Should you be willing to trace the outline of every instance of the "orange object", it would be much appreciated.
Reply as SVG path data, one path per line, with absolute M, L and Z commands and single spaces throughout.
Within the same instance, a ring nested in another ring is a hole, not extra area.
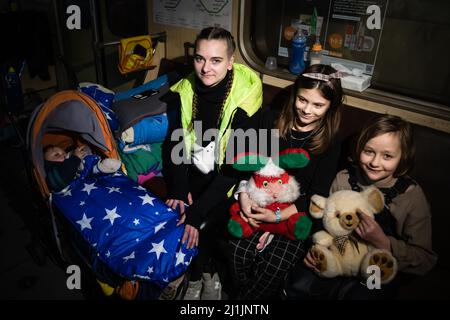
M 337 33 L 331 33 L 328 38 L 328 42 L 331 48 L 335 49 L 339 49 L 342 48 L 343 44 L 343 37 L 341 34 Z
M 125 281 L 122 285 L 118 286 L 115 291 L 117 295 L 121 298 L 125 300 L 134 300 L 136 297 L 139 291 L 139 282 L 135 281 Z
M 289 41 L 292 40 L 297 30 L 295 28 L 291 26 L 287 26 L 284 30 L 284 38 Z

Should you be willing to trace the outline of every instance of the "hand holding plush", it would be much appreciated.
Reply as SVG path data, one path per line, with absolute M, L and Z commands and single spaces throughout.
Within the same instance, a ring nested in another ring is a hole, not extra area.
M 376 187 L 370 187 L 360 193 L 350 190 L 337 191 L 327 198 L 316 195 L 311 197 L 310 212 L 313 217 L 322 219 L 325 230 L 317 232 L 313 236 L 314 245 L 310 251 L 306 264 L 313 265 L 316 272 L 323 277 L 330 278 L 338 276 L 355 276 L 360 275 L 365 278 L 371 275 L 367 272 L 369 265 L 379 266 L 382 285 L 392 281 L 397 272 L 397 262 L 389 250 L 374 247 L 366 241 L 354 236 L 353 230 L 361 230 L 360 225 L 361 221 L 377 223 L 373 220 L 374 215 L 384 208 L 384 196 Z M 377 235 L 376 239 L 381 238 Z
M 252 235 L 256 231 L 261 230 L 284 235 L 291 239 L 305 239 L 309 234 L 311 226 L 311 222 L 304 212 L 297 212 L 284 221 L 280 221 L 275 212 L 279 215 L 280 211 L 288 207 L 300 196 L 299 185 L 293 176 L 289 176 L 287 172 L 276 165 L 269 159 L 266 165 L 260 170 L 254 173 L 248 183 L 247 193 L 251 201 L 256 204 L 259 208 L 253 208 L 251 217 L 255 217 L 261 222 L 257 226 L 253 226 L 243 219 L 240 214 L 241 208 L 239 202 L 235 202 L 230 209 L 231 218 L 228 224 L 228 231 L 234 236 L 240 238 L 246 238 Z

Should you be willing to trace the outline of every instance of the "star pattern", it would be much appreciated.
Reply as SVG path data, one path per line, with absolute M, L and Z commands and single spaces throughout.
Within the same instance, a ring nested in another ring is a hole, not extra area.
M 167 223 L 168 222 L 163 222 L 161 223 L 156 226 L 155 227 L 155 233 L 156 233 L 160 230 L 164 228 L 164 227 Z
M 176 259 L 175 266 L 177 266 L 179 264 L 184 264 L 184 259 L 186 255 L 181 251 L 178 251 L 176 254 Z
M 105 209 L 106 213 L 108 213 L 104 216 L 103 220 L 109 219 L 112 226 L 114 224 L 114 220 L 117 218 L 121 217 L 116 211 L 117 207 L 116 206 L 113 210 Z
M 158 261 L 160 258 L 161 253 L 167 253 L 167 252 L 164 247 L 164 241 L 166 240 L 163 240 L 159 243 L 152 243 L 152 249 L 149 251 L 147 252 L 150 253 L 155 252 L 157 256 Z
M 124 263 L 131 259 L 135 259 L 135 252 L 133 251 L 130 255 L 123 257 Z
M 146 196 L 139 196 L 143 201 L 142 200 L 142 205 L 147 204 L 152 204 L 150 205 L 154 206 L 153 201 L 156 198 L 151 197 L 147 194 L 144 195 Z
M 81 225 L 81 230 L 82 232 L 85 228 L 93 230 L 90 224 L 90 223 L 93 219 L 93 217 L 89 218 L 88 219 L 85 213 L 83 213 L 82 219 L 75 222 Z
M 72 196 L 71 191 L 69 188 L 68 190 L 64 191 L 62 196 L 64 197 L 68 196 Z
M 94 167 L 96 163 L 92 162 L 89 156 L 84 159 L 84 167 L 68 188 L 58 193 L 54 193 L 53 202 L 69 221 L 80 230 L 83 237 L 93 250 L 93 254 L 107 264 L 113 271 L 131 279 L 148 279 L 162 287 L 168 284 L 164 280 L 175 279 L 185 272 L 197 249 L 187 249 L 180 241 L 183 235 L 183 226 L 176 226 L 179 215 L 168 208 L 164 202 L 122 174 L 116 176 L 100 174 L 88 176 L 86 172 Z
M 81 190 L 87 192 L 88 195 L 90 195 L 90 192 L 95 189 L 99 189 L 95 186 L 95 183 L 90 184 L 86 184 L 85 182 L 84 186 L 85 187 Z
M 109 191 L 108 193 L 112 193 L 114 192 L 121 193 L 120 190 L 120 188 L 112 187 L 105 187 L 110 190 Z

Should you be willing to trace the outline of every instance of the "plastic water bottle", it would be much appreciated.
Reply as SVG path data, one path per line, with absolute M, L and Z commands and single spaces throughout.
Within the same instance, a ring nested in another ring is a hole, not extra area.
M 310 65 L 319 64 L 321 63 L 322 55 L 322 47 L 320 43 L 318 42 L 316 42 L 313 46 L 310 52 Z
M 298 29 L 297 32 L 292 41 L 292 55 L 290 60 L 289 67 L 290 72 L 296 75 L 300 74 L 305 68 L 304 54 L 305 50 L 306 42 L 306 38 L 303 33 L 302 30 Z

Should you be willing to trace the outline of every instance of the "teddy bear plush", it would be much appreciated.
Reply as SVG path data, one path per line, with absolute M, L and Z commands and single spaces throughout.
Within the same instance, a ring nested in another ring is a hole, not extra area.
M 373 217 L 384 208 L 384 196 L 376 187 L 369 187 L 360 193 L 352 190 L 344 190 L 335 192 L 327 198 L 317 195 L 312 195 L 310 206 L 310 214 L 315 218 L 322 219 L 324 230 L 313 234 L 313 245 L 311 252 L 320 276 L 328 278 L 339 276 L 360 276 L 366 278 L 371 275 L 367 271 L 369 266 L 375 265 L 380 268 L 380 284 L 386 284 L 393 280 L 397 272 L 397 264 L 396 260 L 389 251 L 374 248 L 352 232 L 356 229 L 360 220 L 359 216 L 363 214 Z
M 260 207 L 266 208 L 278 213 L 285 208 L 291 205 L 300 195 L 298 182 L 283 169 L 278 166 L 269 158 L 263 168 L 255 172 L 249 180 L 246 189 L 250 199 L 252 200 Z M 241 209 L 239 202 L 235 202 L 230 208 L 231 217 L 228 224 L 228 229 L 230 234 L 238 238 L 245 238 L 250 237 L 255 231 L 263 231 L 272 233 L 281 234 L 293 240 L 300 239 L 305 239 L 309 235 L 312 223 L 309 217 L 303 212 L 298 212 L 292 215 L 286 220 L 273 223 L 260 223 L 258 227 L 253 227 L 241 217 L 240 213 Z

